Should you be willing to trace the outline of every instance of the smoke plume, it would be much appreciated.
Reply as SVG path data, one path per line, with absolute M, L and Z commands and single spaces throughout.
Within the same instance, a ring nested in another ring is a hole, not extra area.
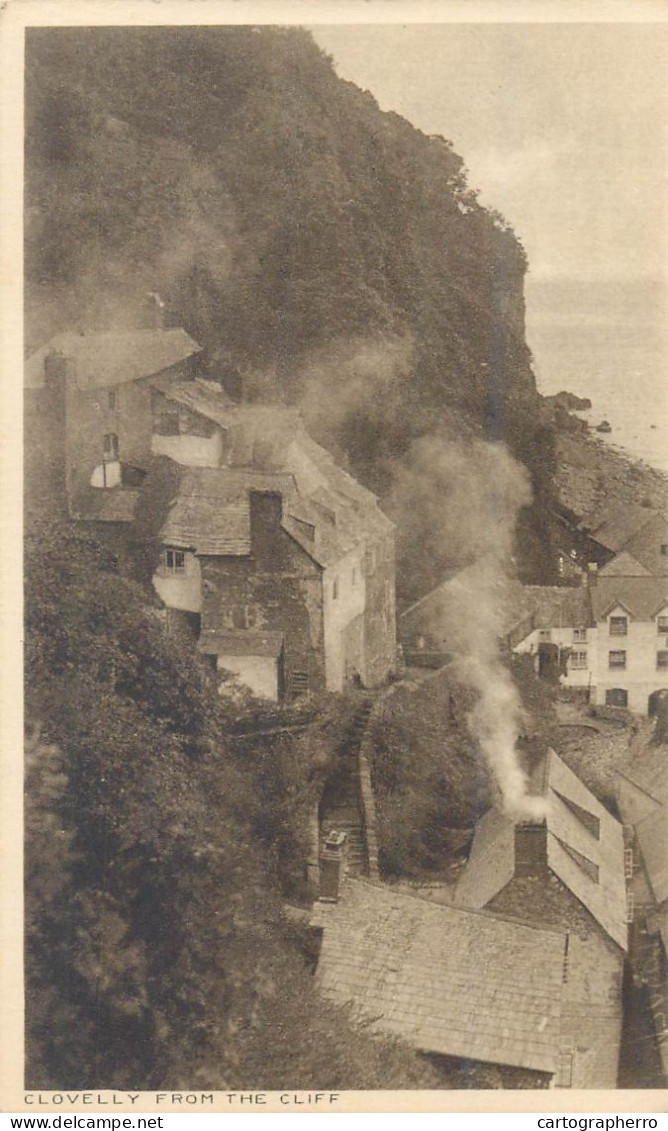
M 412 554 L 431 553 L 460 571 L 444 584 L 438 614 L 439 624 L 430 626 L 451 654 L 459 680 L 477 693 L 477 702 L 469 717 L 470 729 L 478 741 L 501 794 L 506 811 L 514 817 L 539 818 L 544 814 L 542 799 L 528 796 L 526 776 L 519 763 L 514 744 L 523 727 L 521 701 L 516 687 L 500 656 L 500 640 L 508 629 L 509 590 L 515 524 L 519 509 L 532 501 L 526 470 L 510 456 L 504 445 L 479 441 L 447 443 L 437 438 L 425 438 L 414 446 L 410 463 L 400 476 L 394 498 L 395 511 L 413 515 Z M 404 540 L 403 555 L 409 551 Z

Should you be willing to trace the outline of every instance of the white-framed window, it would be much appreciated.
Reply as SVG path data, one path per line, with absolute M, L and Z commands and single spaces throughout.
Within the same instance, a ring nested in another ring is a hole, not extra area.
M 165 549 L 161 555 L 161 563 L 164 569 L 172 573 L 179 574 L 185 573 L 186 563 L 185 552 L 173 549 Z
M 658 633 L 668 633 L 668 615 L 662 615 L 657 617 L 657 629 Z
M 657 669 L 662 670 L 668 669 L 668 650 L 658 650 L 657 653 L 657 658 L 656 663 Z
M 628 631 L 628 618 L 625 616 L 611 616 L 609 622 L 609 634 L 616 636 L 627 635 Z
M 104 434 L 104 454 L 105 460 L 118 460 L 119 450 L 118 435 L 115 433 Z
M 633 878 L 634 870 L 634 863 L 633 848 L 626 848 L 624 851 L 624 867 L 625 877 L 628 881 Z
M 579 628 L 574 628 L 573 633 L 573 639 L 574 643 L 581 643 L 586 642 L 587 638 L 587 630 L 584 626 Z
M 569 665 L 571 669 L 577 669 L 581 670 L 587 668 L 587 651 L 583 650 L 574 650 L 571 654 L 569 660 Z
M 609 651 L 609 669 L 626 669 L 627 655 L 626 651 L 621 650 Z
M 625 918 L 627 923 L 630 924 L 634 921 L 634 897 L 633 892 L 627 890 L 626 897 L 626 911 Z

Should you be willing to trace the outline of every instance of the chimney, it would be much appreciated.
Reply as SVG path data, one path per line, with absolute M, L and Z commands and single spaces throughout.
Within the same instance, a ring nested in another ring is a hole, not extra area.
M 47 389 L 51 391 L 60 392 L 64 385 L 69 371 L 71 372 L 75 363 L 67 359 L 64 355 L 53 350 L 44 357 L 44 384 Z
M 147 311 L 147 327 L 153 329 L 164 329 L 164 318 L 165 304 L 161 297 L 157 292 L 151 291 L 146 294 L 146 299 L 145 304 Z
M 320 854 L 320 899 L 325 902 L 338 902 L 340 886 L 343 879 L 345 868 L 346 833 L 333 831 L 328 834 Z
M 545 820 L 538 822 L 518 822 L 515 826 L 515 878 L 544 874 L 547 868 L 547 824 Z
M 589 562 L 588 564 L 587 581 L 589 586 L 592 587 L 597 584 L 599 565 L 595 562 Z

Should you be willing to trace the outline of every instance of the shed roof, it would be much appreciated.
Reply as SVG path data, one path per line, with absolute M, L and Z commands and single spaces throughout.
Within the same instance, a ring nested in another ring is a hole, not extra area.
M 622 605 L 635 620 L 649 621 L 668 605 L 668 578 L 656 577 L 617 577 L 601 576 L 590 589 L 594 616 L 596 621 L 601 621 L 618 604 Z
M 90 488 L 75 499 L 70 509 L 73 518 L 78 520 L 95 521 L 110 523 L 130 523 L 134 520 L 136 508 L 141 492 L 137 489 L 119 487 L 107 489 L 100 489 Z
M 44 365 L 48 354 L 60 355 L 73 362 L 73 372 L 78 388 L 85 389 L 119 385 L 157 374 L 178 364 L 200 351 L 201 347 L 181 328 L 90 332 L 78 334 L 67 332 L 58 334 L 28 358 L 25 365 L 24 381 L 27 388 L 40 388 L 44 386 Z
M 338 904 L 316 904 L 313 924 L 325 928 L 316 978 L 322 991 L 335 1002 L 350 1003 L 377 1028 L 395 1035 L 422 1051 L 554 1073 L 558 1065 L 563 966 L 567 934 L 437 903 L 365 881 L 348 879 L 342 886 Z
M 546 800 L 547 848 L 547 866 L 585 907 L 608 935 L 624 950 L 627 946 L 626 901 L 623 852 L 624 848 L 622 825 L 607 811 L 553 750 L 549 750 L 541 767 L 542 787 L 540 791 Z M 515 875 L 515 826 L 512 819 L 497 808 L 478 822 L 469 859 L 456 888 L 455 899 L 460 906 L 485 907 Z

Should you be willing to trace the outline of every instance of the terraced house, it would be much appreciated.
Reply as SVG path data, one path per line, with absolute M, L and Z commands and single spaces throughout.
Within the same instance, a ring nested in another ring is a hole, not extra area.
M 62 434 L 62 474 L 70 516 L 91 525 L 103 537 L 113 532 L 129 557 L 149 561 L 149 575 L 172 631 L 193 633 L 199 649 L 221 673 L 221 687 L 228 686 L 231 674 L 258 695 L 273 701 L 323 690 L 341 691 L 347 683 L 373 685 L 382 682 L 396 664 L 394 527 L 379 508 L 375 496 L 352 478 L 308 435 L 295 409 L 238 403 L 216 382 L 196 375 L 198 345 L 182 330 L 153 329 L 122 334 L 62 335 L 28 360 L 29 385 L 44 390 Z

